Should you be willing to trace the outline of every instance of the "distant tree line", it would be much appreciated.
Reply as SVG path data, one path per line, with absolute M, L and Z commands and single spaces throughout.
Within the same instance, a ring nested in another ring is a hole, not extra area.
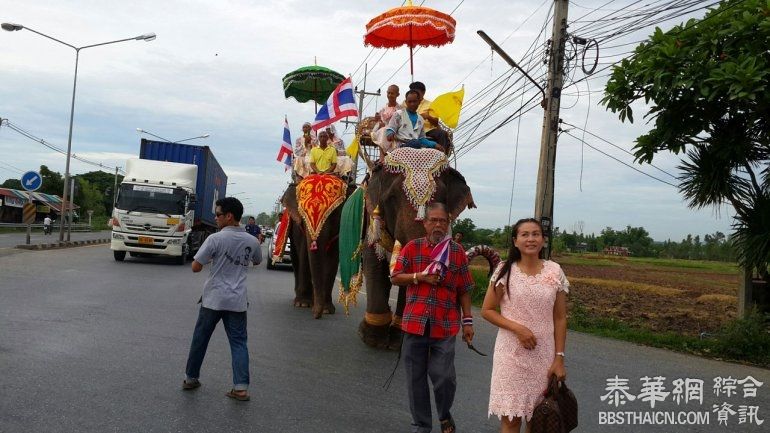
M 606 247 L 615 246 L 628 248 L 632 256 L 721 261 L 732 262 L 736 260 L 735 250 L 730 238 L 720 231 L 702 236 L 689 234 L 679 242 L 669 239 L 662 242 L 655 242 L 645 228 L 628 226 L 620 231 L 607 226 L 598 234 L 587 234 L 555 228 L 553 236 L 553 253 L 572 252 L 602 252 Z M 456 220 L 452 225 L 453 232 L 463 232 L 463 245 L 470 246 L 480 244 L 487 244 L 502 250 L 510 247 L 511 226 L 494 229 L 477 228 L 470 218 Z M 578 228 L 582 230 L 583 224 L 579 224 Z
M 113 192 L 115 180 L 115 175 L 101 171 L 93 171 L 71 177 L 75 183 L 75 191 L 73 202 L 81 208 L 80 217 L 84 216 L 88 210 L 92 210 L 95 217 L 108 215 L 112 214 Z M 62 196 L 64 182 L 63 175 L 58 172 L 51 171 L 47 166 L 41 165 L 39 172 L 42 178 L 42 185 L 38 192 L 54 195 Z M 6 179 L 0 187 L 23 190 L 19 179 Z M 122 180 L 124 176 L 118 175 L 118 185 Z

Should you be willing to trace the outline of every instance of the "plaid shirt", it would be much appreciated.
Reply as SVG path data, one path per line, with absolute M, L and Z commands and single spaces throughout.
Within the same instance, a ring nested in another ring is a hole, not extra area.
M 459 297 L 474 288 L 474 283 L 469 270 L 467 258 L 461 245 L 451 240 L 450 245 L 450 261 L 449 268 L 445 276 L 439 284 L 434 286 L 427 283 L 409 284 L 406 290 L 406 303 L 403 314 L 401 326 L 403 331 L 411 334 L 424 335 L 426 323 L 430 320 L 430 338 L 444 338 L 456 335 L 459 331 L 461 323 L 461 317 Z M 419 238 L 411 241 L 403 247 L 397 260 L 392 275 L 421 273 L 431 262 L 430 256 L 433 247 L 426 238 Z

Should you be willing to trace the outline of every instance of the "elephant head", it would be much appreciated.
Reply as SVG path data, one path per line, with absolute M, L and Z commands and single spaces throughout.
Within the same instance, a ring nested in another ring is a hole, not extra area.
M 366 195 L 367 212 L 371 214 L 377 207 L 388 232 L 404 246 L 408 241 L 425 235 L 422 223 L 416 223 L 417 211 L 408 200 L 403 188 L 404 176 L 387 172 L 382 166 L 377 166 L 372 172 L 368 184 Z M 432 200 L 446 204 L 449 209 L 451 219 L 456 219 L 464 209 L 476 208 L 470 189 L 462 175 L 456 170 L 452 168 L 446 168 L 435 180 L 436 185 Z
M 292 183 L 283 194 L 281 202 L 288 210 L 291 224 L 287 231 L 292 245 L 292 258 L 295 281 L 295 296 L 294 303 L 295 307 L 312 307 L 314 318 L 320 318 L 323 313 L 332 314 L 336 311 L 331 297 L 339 262 L 339 248 L 338 239 L 342 207 L 338 205 L 329 213 L 317 234 L 317 238 L 312 238 L 310 230 L 300 212 L 297 188 L 298 184 Z M 355 189 L 346 185 L 345 198 Z

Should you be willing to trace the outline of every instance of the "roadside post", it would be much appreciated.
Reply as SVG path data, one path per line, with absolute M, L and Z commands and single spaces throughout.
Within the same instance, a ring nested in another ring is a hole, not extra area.
M 28 199 L 27 203 L 24 204 L 22 213 L 23 215 L 22 222 L 27 225 L 26 236 L 26 243 L 28 246 L 31 242 L 31 224 L 34 223 L 37 211 L 36 206 L 32 201 L 32 192 L 38 190 L 42 185 L 42 178 L 39 173 L 32 171 L 28 171 L 22 175 L 20 181 L 23 188 L 27 191 Z

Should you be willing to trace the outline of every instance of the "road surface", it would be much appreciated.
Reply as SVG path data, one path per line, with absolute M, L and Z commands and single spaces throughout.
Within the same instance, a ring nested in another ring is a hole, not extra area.
M 366 303 L 363 295 L 349 317 L 341 313 L 314 321 L 309 310 L 292 308 L 292 272 L 266 270 L 264 264 L 249 271 L 250 300 L 248 332 L 251 361 L 251 402 L 237 402 L 223 396 L 231 386 L 230 354 L 221 325 L 214 334 L 202 370 L 202 387 L 192 392 L 181 390 L 187 352 L 197 314 L 197 304 L 206 271 L 194 275 L 187 266 L 174 265 L 170 261 L 127 258 L 122 264 L 114 261 L 106 244 L 60 250 L 28 251 L 0 248 L 0 432 L 34 431 L 51 432 L 222 432 L 408 432 L 410 419 L 401 365 L 389 390 L 382 387 L 395 365 L 396 353 L 374 350 L 362 344 L 355 333 Z M 770 374 L 767 370 L 699 358 L 571 332 L 567 344 L 568 383 L 580 401 L 580 432 L 725 432 L 768 431 L 748 421 L 739 425 L 739 405 L 757 406 L 759 419 L 770 418 Z M 460 432 L 496 432 L 499 420 L 486 418 L 492 357 L 482 357 L 457 344 L 458 392 L 453 412 Z M 654 406 L 639 399 L 616 408 L 602 399 L 609 377 L 629 378 L 631 394 L 640 394 L 642 377 L 665 376 L 665 389 L 670 391 L 675 378 L 704 379 L 704 402 L 675 405 L 671 396 Z M 606 425 L 608 411 L 640 412 L 639 419 L 665 412 L 698 412 L 711 414 L 708 425 L 703 419 L 692 425 Z M 740 396 L 714 396 L 713 379 L 730 376 L 741 380 L 750 376 L 763 383 L 754 398 Z M 476 313 L 476 348 L 492 354 L 495 330 Z M 734 404 L 727 425 L 719 425 L 713 404 Z

